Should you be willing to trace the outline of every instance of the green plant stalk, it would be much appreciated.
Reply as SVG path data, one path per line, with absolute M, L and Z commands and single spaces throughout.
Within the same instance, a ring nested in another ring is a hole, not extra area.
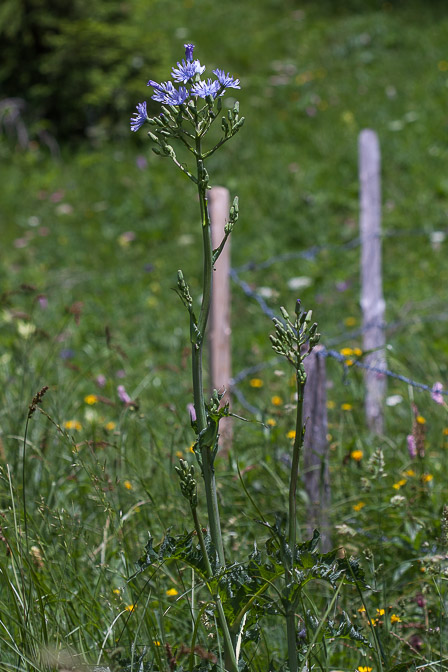
M 296 503 L 296 494 L 298 481 L 299 467 L 299 463 L 303 445 L 304 434 L 303 429 L 303 408 L 304 392 L 306 381 L 306 375 L 301 362 L 297 371 L 297 389 L 298 395 L 296 421 L 296 433 L 294 442 L 289 491 L 288 541 L 291 554 L 291 565 L 285 569 L 285 580 L 287 585 L 292 581 L 296 541 L 296 528 L 297 524 Z M 297 672 L 298 668 L 297 657 L 295 608 L 295 603 L 288 602 L 286 616 L 288 660 L 290 672 Z
M 218 617 L 224 637 L 224 653 L 225 667 L 228 672 L 238 672 L 238 666 L 235 654 L 234 646 L 228 624 L 219 594 L 215 594 L 211 591 L 216 603 L 218 613 Z M 206 566 L 206 571 L 208 578 L 212 578 L 213 574 L 206 548 L 202 531 L 197 514 L 197 509 L 192 506 L 191 509 L 194 522 L 195 528 Z
M 201 139 L 197 136 L 196 143 L 196 149 L 198 184 L 198 191 L 201 213 L 203 240 L 203 292 L 201 308 L 196 330 L 200 338 L 193 338 L 192 347 L 192 363 L 193 393 L 198 435 L 207 428 L 207 417 L 204 399 L 203 385 L 202 359 L 204 339 L 211 303 L 213 265 L 211 235 L 211 226 L 207 203 L 206 193 L 207 185 L 202 178 L 204 169 L 201 152 Z M 203 446 L 202 451 L 202 466 L 211 539 L 217 551 L 220 564 L 224 566 L 225 560 L 220 521 L 212 454 L 213 447 Z
M 296 417 L 296 432 L 294 442 L 289 491 L 289 506 L 288 529 L 288 542 L 292 555 L 292 563 L 294 559 L 294 553 L 296 542 L 296 529 L 297 525 L 296 502 L 296 495 L 299 471 L 299 463 L 302 451 L 304 438 L 303 425 L 303 411 L 304 391 L 307 378 L 303 378 L 302 371 L 297 371 L 297 389 L 298 395 Z

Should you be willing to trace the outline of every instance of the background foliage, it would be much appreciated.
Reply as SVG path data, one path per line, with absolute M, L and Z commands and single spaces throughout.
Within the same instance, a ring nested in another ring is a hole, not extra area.
M 248 121 L 240 135 L 210 168 L 212 180 L 239 194 L 241 216 L 232 251 L 233 266 L 319 245 L 326 247 L 319 255 L 241 274 L 263 293 L 272 309 L 293 305 L 297 295 L 292 279 L 307 279 L 300 292 L 304 305 L 312 305 L 327 342 L 337 338 L 339 346 L 360 346 L 360 336 L 344 334 L 359 326 L 359 250 L 340 247 L 356 238 L 358 209 L 357 136 L 367 126 L 379 133 L 383 160 L 384 269 L 390 368 L 427 384 L 447 380 L 446 302 L 447 134 L 448 21 L 443 3 L 306 3 L 265 1 L 222 5 L 213 2 L 73 3 L 71 21 L 66 8 L 2 3 L 2 93 L 27 100 L 26 122 L 31 143 L 14 153 L 15 136 L 1 137 L 2 229 L 0 365 L 0 526 L 0 669 L 54 669 L 42 660 L 43 648 L 71 650 L 78 661 L 103 662 L 122 670 L 145 647 L 165 665 L 163 642 L 179 648 L 189 640 L 189 622 L 177 597 L 189 588 L 190 576 L 180 565 L 165 566 L 161 572 L 129 582 L 150 530 L 158 543 L 174 520 L 188 527 L 173 470 L 178 453 L 187 458 L 192 439 L 186 407 L 191 398 L 188 364 L 188 324 L 173 289 L 180 262 L 196 295 L 199 288 L 196 204 L 188 182 L 150 152 L 144 133 L 130 135 L 128 121 L 136 103 L 148 98 L 147 79 L 166 79 L 171 65 L 183 55 L 183 42 L 191 40 L 209 71 L 220 64 L 242 80 L 241 109 Z M 415 658 L 423 665 L 444 657 L 446 576 L 441 519 L 446 494 L 447 412 L 424 394 L 392 380 L 387 393 L 402 400 L 386 409 L 387 436 L 374 439 L 364 429 L 362 376 L 328 362 L 333 542 L 360 556 L 373 590 L 366 596 L 391 662 Z M 238 465 L 251 495 L 268 516 L 285 506 L 294 388 L 281 365 L 261 370 L 258 388 L 247 378 L 240 387 L 262 418 L 277 422 L 270 432 L 255 424 L 235 425 L 235 453 L 219 467 L 227 552 L 245 556 L 259 531 L 238 480 Z M 232 311 L 234 371 L 271 360 L 267 317 L 234 286 Z M 414 417 L 412 401 L 425 421 L 425 457 L 412 461 L 405 445 Z M 373 665 L 370 658 L 339 644 L 328 661 L 328 669 Z M 275 621 L 260 651 L 278 667 L 285 642 Z M 37 413 L 32 419 L 24 445 L 24 429 L 29 401 L 44 383 L 51 387 L 42 405 L 52 421 Z M 337 604 L 370 634 L 362 605 L 354 594 Z M 60 159 L 52 158 L 38 131 L 46 127 L 59 142 Z M 370 460 L 381 447 L 385 457 L 384 478 L 372 477 Z M 121 402 L 116 388 L 122 383 L 136 404 L 129 408 Z M 205 624 L 199 641 L 206 649 L 212 628 Z M 96 148 L 78 141 L 80 133 L 95 139 Z M 28 511 L 28 544 L 24 540 L 24 503 Z M 32 30 L 39 32 L 40 53 L 33 46 Z M 355 449 L 364 454 L 360 462 L 349 457 Z M 99 398 L 93 405 L 84 400 L 92 393 Z

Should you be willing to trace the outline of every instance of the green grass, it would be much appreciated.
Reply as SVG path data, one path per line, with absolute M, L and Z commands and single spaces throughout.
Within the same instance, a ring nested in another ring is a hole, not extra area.
M 184 177 L 152 153 L 143 132 L 94 150 L 62 148 L 62 159 L 52 160 L 41 146 L 20 155 L 0 144 L 2 263 L 0 459 L 0 670 L 55 670 L 42 656 L 43 649 L 71 651 L 77 662 L 136 669 L 144 646 L 165 662 L 163 642 L 175 647 L 190 643 L 191 629 L 185 602 L 165 594 L 171 588 L 190 594 L 191 571 L 173 564 L 129 582 L 150 532 L 158 542 L 168 527 L 189 528 L 173 467 L 179 453 L 188 457 L 193 437 L 186 408 L 191 399 L 188 318 L 173 290 L 180 265 L 196 297 L 200 291 L 199 230 L 195 194 Z M 240 219 L 233 235 L 233 266 L 316 245 L 332 246 L 310 260 L 296 260 L 241 274 L 247 282 L 276 291 L 268 303 L 278 314 L 280 305 L 293 306 L 296 296 L 287 281 L 301 275 L 312 281 L 300 294 L 305 306 L 312 306 L 325 343 L 359 325 L 359 250 L 339 247 L 358 236 L 357 136 L 367 126 L 380 134 L 383 172 L 384 280 L 388 322 L 404 323 L 388 332 L 390 369 L 426 384 L 447 380 L 446 322 L 436 319 L 446 311 L 448 278 L 445 243 L 433 249 L 430 232 L 445 231 L 448 206 L 446 105 L 448 20 L 441 4 L 362 4 L 336 10 L 331 3 L 250 2 L 219 7 L 204 1 L 176 6 L 160 19 L 160 31 L 173 34 L 171 60 L 145 76 L 166 79 L 172 61 L 182 56 L 182 42 L 191 39 L 209 70 L 220 65 L 243 80 L 238 97 L 247 122 L 237 138 L 209 164 L 212 183 L 225 185 L 240 198 Z M 434 662 L 446 655 L 445 574 L 442 519 L 448 444 L 446 411 L 425 394 L 390 378 L 387 395 L 400 394 L 404 401 L 386 409 L 386 437 L 370 437 L 364 426 L 362 373 L 351 368 L 346 377 L 339 363 L 328 359 L 333 543 L 360 557 L 373 589 L 365 596 L 371 618 L 384 607 L 384 625 L 376 626 L 391 663 L 412 659 L 431 670 L 448 669 L 448 664 Z M 294 427 L 293 394 L 289 371 L 280 363 L 261 372 L 261 389 L 242 381 L 241 390 L 264 418 L 278 422 L 270 433 L 257 424 L 236 423 L 234 449 L 229 459 L 220 461 L 218 482 L 227 551 L 240 559 L 248 553 L 256 536 L 264 536 L 237 477 L 240 468 L 248 492 L 267 517 L 286 507 L 289 441 L 286 433 Z M 232 286 L 233 371 L 272 359 L 268 335 L 272 327 L 257 305 Z M 412 401 L 426 420 L 426 456 L 412 463 L 405 442 L 412 427 Z M 274 618 L 257 653 L 259 660 L 278 666 L 284 654 L 284 634 Z M 359 665 L 378 666 L 369 657 L 341 644 L 333 646 L 327 669 L 352 670 Z M 42 405 L 48 417 L 38 412 L 30 419 L 25 445 L 24 434 L 29 402 L 42 385 L 50 386 Z M 338 603 L 359 623 L 364 622 L 359 597 L 348 592 Z M 384 451 L 385 477 L 369 472 L 369 459 L 379 447 Z M 117 397 L 117 385 L 123 384 L 136 405 L 127 409 Z M 199 642 L 207 649 L 214 623 L 200 627 Z M 359 339 L 346 338 L 337 347 L 361 345 Z M 147 157 L 147 169 L 136 167 L 137 154 Z M 364 453 L 360 464 L 349 457 L 356 448 Z M 97 393 L 100 401 L 90 407 L 83 399 Z M 82 429 L 65 429 L 67 421 L 78 421 Z M 101 390 L 94 380 L 102 373 L 107 381 Z M 136 238 L 127 244 L 122 234 L 131 230 Z M 280 407 L 271 402 L 275 394 L 283 398 Z M 149 94 L 142 80 L 141 101 Z M 220 23 L 219 50 L 214 29 Z M 402 619 L 390 626 L 390 613 Z M 235 412 L 248 415 L 235 401 Z

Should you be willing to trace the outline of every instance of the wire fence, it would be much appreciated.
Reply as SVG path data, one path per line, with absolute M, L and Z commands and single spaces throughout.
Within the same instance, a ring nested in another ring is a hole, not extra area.
M 239 267 L 230 269 L 230 275 L 233 281 L 248 298 L 258 303 L 262 313 L 271 320 L 275 318 L 283 321 L 268 304 L 264 297 L 247 282 L 240 277 L 240 273 L 250 271 L 263 270 L 277 263 L 290 261 L 296 259 L 313 259 L 320 253 L 327 250 L 338 251 L 356 248 L 361 243 L 358 237 L 340 245 L 332 245 L 314 246 L 306 250 L 277 255 L 259 263 L 249 262 Z M 332 348 L 337 345 L 360 336 L 373 326 L 380 326 L 387 331 L 392 332 L 411 325 L 425 322 L 448 321 L 448 312 L 439 313 L 406 320 L 396 320 L 389 323 L 374 324 L 370 323 L 358 329 L 347 331 L 331 339 L 326 343 L 319 343 L 323 346 L 317 356 L 331 358 L 339 363 L 348 371 L 347 357 Z M 243 380 L 277 364 L 281 361 L 282 357 L 275 357 L 242 370 L 232 377 L 230 384 L 232 393 L 249 412 L 259 415 L 261 411 L 248 402 L 239 386 Z M 395 372 L 387 368 L 370 365 L 360 359 L 351 358 L 350 367 L 355 367 L 400 381 L 412 387 L 434 395 L 433 385 L 426 384 Z M 430 237 L 431 232 L 421 231 L 390 231 L 382 234 L 381 238 L 400 237 L 407 235 Z M 448 397 L 448 390 L 437 390 L 438 394 Z

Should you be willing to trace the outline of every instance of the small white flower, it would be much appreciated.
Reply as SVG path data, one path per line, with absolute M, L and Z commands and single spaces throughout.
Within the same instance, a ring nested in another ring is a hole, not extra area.
M 287 284 L 290 290 L 298 290 L 306 288 L 312 285 L 312 279 L 308 277 L 304 276 L 295 277 L 290 279 Z
M 403 401 L 403 397 L 401 395 L 397 394 L 396 395 L 392 395 L 386 398 L 386 405 L 390 407 L 391 407 L 395 406 L 399 404 Z

